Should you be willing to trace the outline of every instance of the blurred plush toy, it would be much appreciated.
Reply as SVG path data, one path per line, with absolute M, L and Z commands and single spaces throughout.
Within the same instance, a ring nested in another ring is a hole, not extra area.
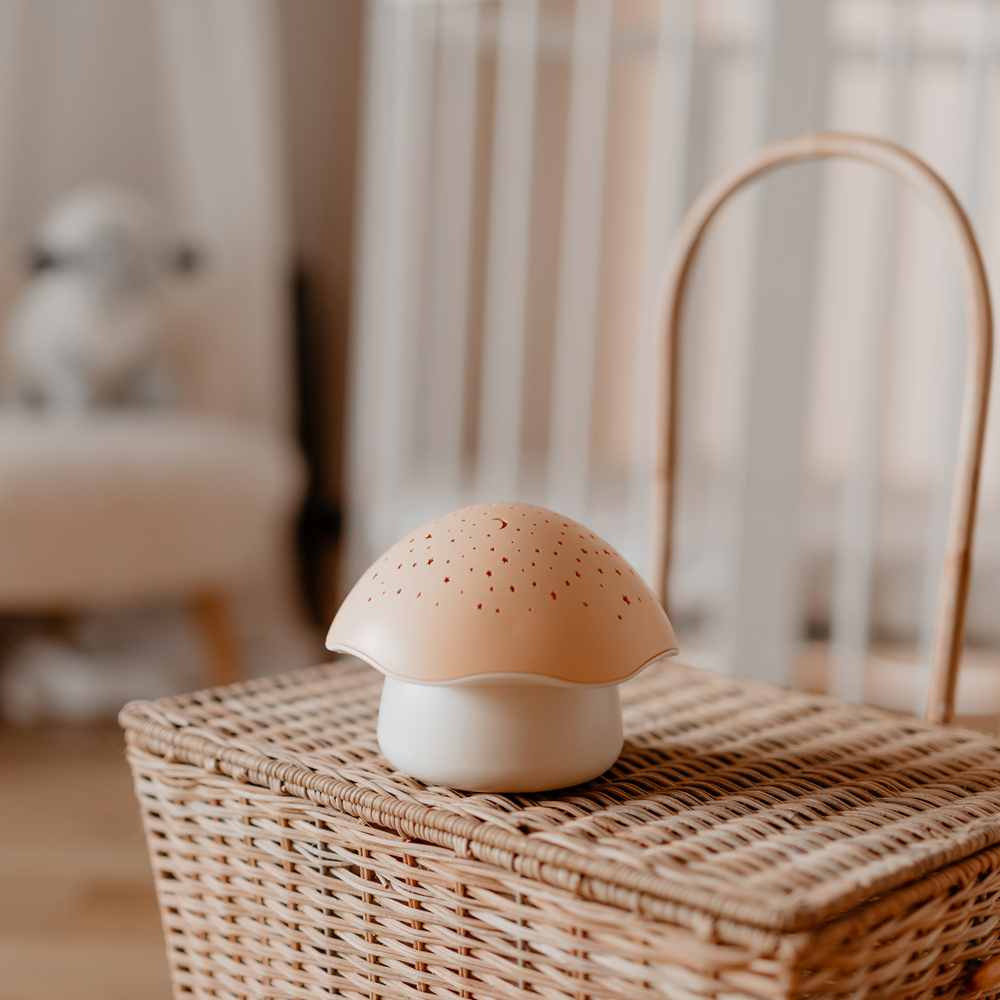
M 152 206 L 135 194 L 108 186 L 77 191 L 55 206 L 43 224 L 32 262 L 34 274 L 9 320 L 5 345 L 2 397 L 6 405 L 74 415 L 98 408 L 130 406 L 164 407 L 173 402 L 172 382 L 158 347 L 164 321 L 162 291 L 170 276 L 196 268 L 197 254 L 171 238 L 165 221 Z

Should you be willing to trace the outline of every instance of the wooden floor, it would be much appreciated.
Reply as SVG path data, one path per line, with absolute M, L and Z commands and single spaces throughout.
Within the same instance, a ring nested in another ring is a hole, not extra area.
M 151 874 L 118 726 L 110 724 L 98 726 L 49 726 L 24 730 L 0 725 L 0 1000 L 167 1000 L 171 995 Z

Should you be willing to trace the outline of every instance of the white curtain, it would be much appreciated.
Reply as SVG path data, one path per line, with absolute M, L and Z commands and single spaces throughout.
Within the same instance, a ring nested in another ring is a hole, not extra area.
M 285 428 L 290 425 L 290 378 L 287 300 L 289 273 L 289 210 L 281 114 L 277 15 L 274 0 L 155 0 L 162 49 L 170 134 L 169 153 L 170 175 L 178 209 L 191 228 L 201 233 L 210 251 L 209 268 L 217 273 L 217 322 L 227 340 L 225 354 L 238 373 L 238 397 L 232 401 L 240 410 Z
M 193 282 L 178 337 L 187 398 L 198 408 L 256 418 L 287 429 L 291 418 L 290 340 L 288 335 L 289 201 L 284 165 L 279 40 L 275 0 L 1 0 L 0 5 L 0 245 L 3 263 L 0 293 L 7 301 L 24 277 L 23 256 L 35 227 L 51 204 L 74 187 L 91 182 L 118 182 L 148 195 L 172 215 L 182 235 L 204 252 L 205 269 Z

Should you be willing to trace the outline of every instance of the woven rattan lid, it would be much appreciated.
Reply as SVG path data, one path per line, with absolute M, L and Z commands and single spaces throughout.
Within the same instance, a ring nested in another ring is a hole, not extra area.
M 126 707 L 121 718 L 131 742 L 148 751 L 311 800 L 411 838 L 429 842 L 614 906 L 671 919 L 701 914 L 762 928 L 788 931 L 810 928 L 1000 841 L 1000 743 L 984 736 L 745 682 L 737 682 L 677 665 L 657 664 L 622 687 L 626 740 L 622 756 L 612 770 L 589 784 L 561 792 L 512 796 L 467 793 L 427 786 L 396 771 L 380 756 L 375 729 L 382 675 L 354 660 L 264 680 Z

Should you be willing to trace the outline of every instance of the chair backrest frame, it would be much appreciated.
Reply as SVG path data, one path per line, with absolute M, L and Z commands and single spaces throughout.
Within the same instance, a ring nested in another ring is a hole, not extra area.
M 831 158 L 858 159 L 889 171 L 920 195 L 938 217 L 956 252 L 967 323 L 967 343 L 962 410 L 946 547 L 936 611 L 930 682 L 925 718 L 943 724 L 953 720 L 957 676 L 962 650 L 965 614 L 971 570 L 971 552 L 992 366 L 993 324 L 989 290 L 984 264 L 971 223 L 951 188 L 928 164 L 907 149 L 883 139 L 853 133 L 825 131 L 776 140 L 745 158 L 706 187 L 685 215 L 660 283 L 658 321 L 659 339 L 656 462 L 653 504 L 655 579 L 661 601 L 667 607 L 677 455 L 679 342 L 682 313 L 693 261 L 708 226 L 728 199 L 754 180 L 778 168 L 803 161 Z

